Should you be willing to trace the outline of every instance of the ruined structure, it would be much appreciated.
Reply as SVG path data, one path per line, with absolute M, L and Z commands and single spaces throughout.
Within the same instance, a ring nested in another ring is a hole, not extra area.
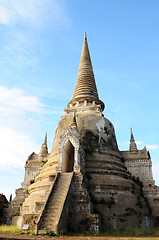
M 148 152 L 145 146 L 142 150 L 138 150 L 134 138 L 131 128 L 130 148 L 129 151 L 121 151 L 120 153 L 124 160 L 124 162 L 131 175 L 136 177 L 140 179 L 142 182 L 143 186 L 143 190 L 144 196 L 148 199 L 151 209 L 153 217 L 154 216 L 159 216 L 159 187 L 155 185 L 155 181 L 153 180 L 152 169 L 152 163 L 149 151 Z
M 26 223 L 30 229 L 35 229 L 38 234 L 43 233 L 46 229 L 55 233 L 70 231 L 89 231 L 98 232 L 110 228 L 122 228 L 153 227 L 155 224 L 155 216 L 159 216 L 159 190 L 154 184 L 152 175 L 150 154 L 146 149 L 138 150 L 132 133 L 131 131 L 130 151 L 119 151 L 116 139 L 113 125 L 109 120 L 104 117 L 102 113 L 105 107 L 104 103 L 99 98 L 89 52 L 86 35 L 85 35 L 76 85 L 72 98 L 69 102 L 65 111 L 65 115 L 61 119 L 57 126 L 51 152 L 49 155 L 45 147 L 41 159 L 48 160 L 35 178 L 35 182 L 29 186 L 29 194 L 20 209 L 20 216 L 16 218 L 17 224 L 20 228 Z
M 4 223 L 8 223 L 8 225 L 11 221 L 12 216 L 17 215 L 19 214 L 21 205 L 22 205 L 25 199 L 28 195 L 29 194 L 28 189 L 30 185 L 34 182 L 34 179 L 41 169 L 43 164 L 45 163 L 48 156 L 49 156 L 48 152 L 47 143 L 47 135 L 46 133 L 44 141 L 41 147 L 39 154 L 35 154 L 34 151 L 28 158 L 25 165 L 25 173 L 24 180 L 21 184 L 21 187 L 18 189 L 16 189 L 16 195 L 15 197 L 7 209 L 3 210 L 5 211 L 6 219 L 4 219 Z

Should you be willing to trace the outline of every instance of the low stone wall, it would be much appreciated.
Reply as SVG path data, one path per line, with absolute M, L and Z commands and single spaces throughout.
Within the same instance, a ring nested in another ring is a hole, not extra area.
M 23 216 L 16 216 L 12 218 L 12 222 L 15 226 L 16 224 L 18 228 L 22 228 L 24 224 L 28 224 L 28 230 L 35 230 L 35 225 L 37 222 L 38 216 L 40 215 L 36 214 L 26 214 Z
M 76 215 L 72 215 L 70 218 L 70 230 L 73 232 L 91 232 L 98 233 L 100 230 L 100 216 L 97 214 L 80 214 L 82 215 L 77 214 Z
M 156 218 L 151 216 L 120 216 L 122 217 L 116 216 L 103 216 L 102 218 L 102 222 L 105 223 L 101 225 L 105 227 L 106 228 L 102 229 L 103 231 L 109 229 L 130 229 L 141 228 L 150 229 L 154 227 L 157 223 Z

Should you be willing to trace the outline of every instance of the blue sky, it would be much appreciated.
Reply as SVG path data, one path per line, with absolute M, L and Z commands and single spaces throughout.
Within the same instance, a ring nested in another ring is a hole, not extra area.
M 159 107 L 159 33 L 158 29 L 159 23 L 159 0 L 150 0 L 102 0 L 98 1 L 92 0 L 9 0 L 0 0 L 0 137 L 0 150 L 1 154 L 0 161 L 0 191 L 8 196 L 18 188 L 24 177 L 24 165 L 28 155 L 34 151 L 38 154 L 46 132 L 48 132 L 48 143 L 50 151 L 56 126 L 68 102 L 72 97 L 76 81 L 84 35 L 86 31 L 95 77 L 100 98 L 106 105 L 104 116 L 114 123 L 119 150 L 128 150 L 130 135 L 130 127 L 133 128 L 134 135 L 140 149 L 146 145 L 151 154 L 153 165 L 153 171 L 156 182 L 159 186 Z

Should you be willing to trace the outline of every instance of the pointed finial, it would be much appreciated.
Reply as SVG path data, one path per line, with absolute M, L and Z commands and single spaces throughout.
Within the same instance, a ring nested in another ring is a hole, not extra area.
M 39 153 L 39 158 L 47 157 L 45 156 L 48 154 L 47 141 L 47 132 L 46 132 L 43 144 L 42 143 L 41 149 Z
M 131 130 L 131 136 L 130 140 L 131 142 L 135 141 L 134 138 L 132 130 L 132 128 L 130 128 Z
M 138 150 L 137 151 L 137 146 L 133 135 L 132 128 L 130 128 L 131 130 L 130 144 L 130 148 L 129 148 L 131 152 L 137 152 Z
M 131 130 L 131 136 L 132 134 L 132 128 L 130 128 Z
M 45 138 L 43 144 L 45 144 L 47 147 L 47 133 L 46 131 Z
M 102 112 L 104 109 L 104 104 L 99 98 L 95 80 L 92 65 L 89 50 L 87 40 L 86 33 L 85 31 L 83 45 L 82 50 L 79 67 L 76 85 L 75 88 L 72 99 L 73 100 L 69 101 L 68 106 L 73 103 L 74 104 L 78 101 L 80 100 L 81 101 L 87 100 L 91 102 L 91 101 L 95 101 L 96 104 L 101 105 Z

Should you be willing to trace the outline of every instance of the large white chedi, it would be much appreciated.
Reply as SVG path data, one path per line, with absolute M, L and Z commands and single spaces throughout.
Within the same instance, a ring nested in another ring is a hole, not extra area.
M 38 170 L 38 174 L 35 178 L 35 182 L 28 187 L 29 195 L 25 199 L 20 209 L 20 215 L 12 220 L 21 228 L 26 223 L 30 229 L 35 229 L 38 234 L 43 233 L 46 229 L 55 233 L 70 231 L 90 231 L 97 232 L 111 228 L 119 228 L 117 229 L 144 227 L 142 228 L 154 227 L 156 223 L 155 216 L 159 216 L 159 189 L 154 182 L 151 168 L 152 164 L 149 152 L 146 149 L 138 150 L 131 130 L 130 150 L 126 151 L 119 151 L 113 125 L 102 113 L 105 107 L 104 103 L 99 98 L 89 52 L 86 35 L 85 33 L 77 80 L 72 99 L 68 103 L 65 114 L 61 119 L 57 126 L 51 153 L 48 154 L 46 137 L 39 155 L 33 154 L 31 155 L 29 164 L 34 163 L 35 157 L 39 161 L 43 160 L 46 164 Z

